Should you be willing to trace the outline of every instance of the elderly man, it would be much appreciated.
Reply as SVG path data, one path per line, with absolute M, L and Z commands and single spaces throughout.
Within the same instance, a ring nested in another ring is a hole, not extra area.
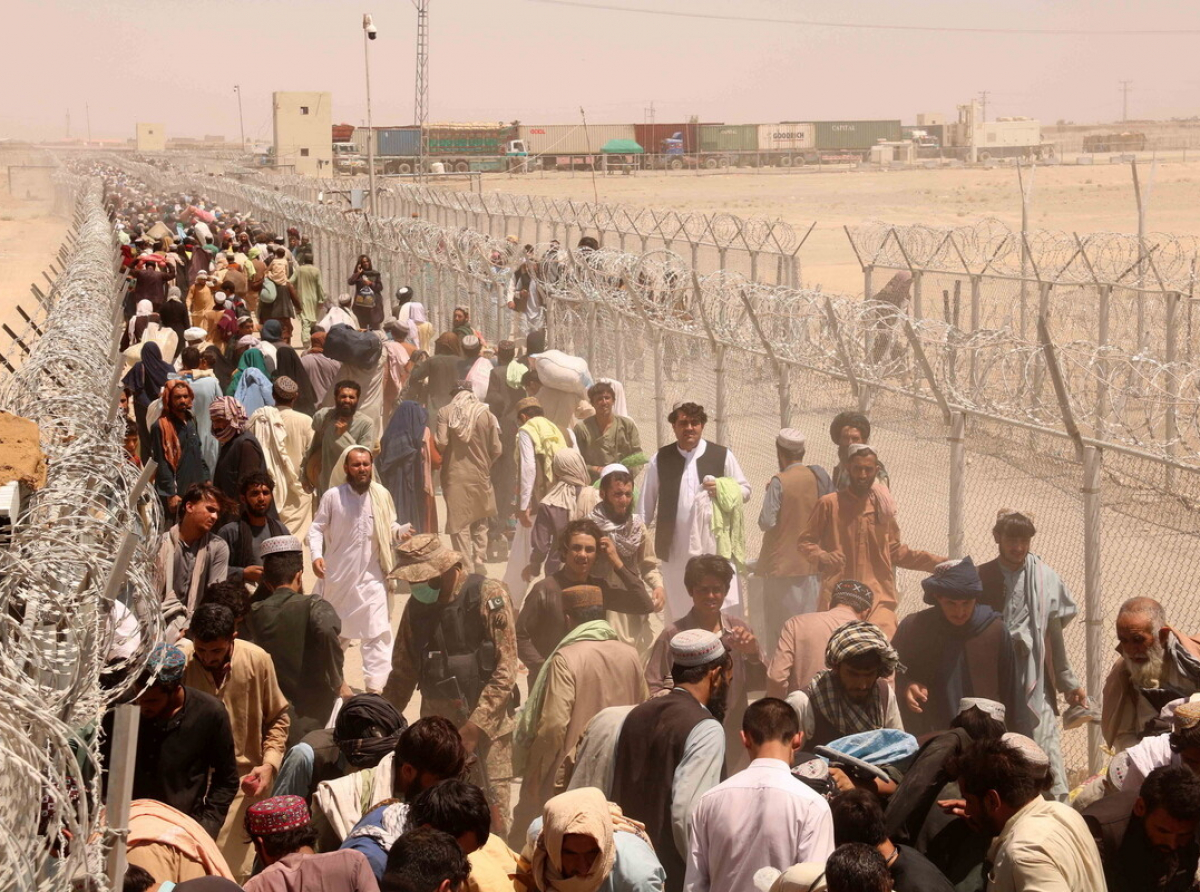
M 1030 889 L 1063 892 L 1107 889 L 1100 854 L 1082 815 L 1068 805 L 1042 798 L 1051 783 L 1050 759 L 1033 740 L 1010 732 L 998 740 L 976 740 L 958 762 L 958 783 L 964 795 L 967 820 L 995 835 L 986 859 L 991 865 L 987 887 L 990 892 L 1019 892 Z
M 721 478 L 740 487 L 742 503 L 750 499 L 750 487 L 737 460 L 728 448 L 703 439 L 703 433 L 708 417 L 703 407 L 693 402 L 685 402 L 676 406 L 667 417 L 677 441 L 660 449 L 648 463 L 637 512 L 655 527 L 655 549 L 662 562 L 670 619 L 682 617 L 692 605 L 682 578 L 688 559 L 693 556 L 690 547 L 694 512 L 698 494 L 704 489 L 712 499 L 718 497 Z M 738 603 L 738 594 L 732 590 L 730 607 Z
M 1170 701 L 1188 697 L 1200 690 L 1200 640 L 1183 635 L 1168 625 L 1164 608 L 1158 601 L 1145 597 L 1135 597 L 1123 603 L 1116 618 L 1119 657 L 1105 681 L 1101 727 L 1107 744 L 1118 752 L 1136 744 L 1145 736 L 1163 731 L 1159 718 L 1160 711 Z
M 364 681 L 369 692 L 382 692 L 391 670 L 393 638 L 388 614 L 386 578 L 394 566 L 393 544 L 411 536 L 411 524 L 398 525 L 394 504 L 386 488 L 373 480 L 373 456 L 368 449 L 354 445 L 346 449 L 314 516 L 307 539 L 314 572 L 320 581 L 320 593 L 339 614 L 343 644 L 356 639 L 361 640 Z
M 422 716 L 441 715 L 457 725 L 468 755 L 477 755 L 486 776 L 478 778 L 494 809 L 493 825 L 502 835 L 508 831 L 512 763 L 513 712 L 517 695 L 517 656 L 512 603 L 503 584 L 480 575 L 466 573 L 462 554 L 444 547 L 436 534 L 419 534 L 398 548 L 395 576 L 409 584 L 412 594 L 401 617 L 391 674 L 384 696 L 402 713 L 416 689 L 420 689 Z
M 873 448 L 862 443 L 849 446 L 847 462 L 850 482 L 847 488 L 820 498 L 805 531 L 799 539 L 801 552 L 819 567 L 829 588 L 841 579 L 855 579 L 870 587 L 874 595 L 874 606 L 869 619 L 890 636 L 896 631 L 898 599 L 894 573 L 897 567 L 932 572 L 945 558 L 928 552 L 910 548 L 902 542 L 894 502 L 887 488 L 877 484 L 878 457 Z
M 689 612 L 665 628 L 653 647 L 645 668 L 645 674 L 650 693 L 656 695 L 672 688 L 670 643 L 678 633 L 691 629 L 703 629 L 718 634 L 732 657 L 732 669 L 725 718 L 727 770 L 735 771 L 745 766 L 746 753 L 740 742 L 742 719 L 749 702 L 749 690 L 761 689 L 765 679 L 765 661 L 762 650 L 749 625 L 722 608 L 734 575 L 732 565 L 724 558 L 709 554 L 690 558 L 685 569 L 684 582 L 694 606 Z
M 718 634 L 701 629 L 692 629 L 679 633 L 671 642 L 673 690 L 633 708 L 625 718 L 616 743 L 611 798 L 632 818 L 642 823 L 666 872 L 665 890 L 676 892 L 682 891 L 690 847 L 688 827 L 700 797 L 720 781 L 725 760 L 725 735 L 721 725 L 729 689 L 732 661 Z
M 804 689 L 813 678 L 825 668 L 825 651 L 830 638 L 837 629 L 855 620 L 866 620 L 872 609 L 874 596 L 870 588 L 854 580 L 844 580 L 835 584 L 831 597 L 831 608 L 826 611 L 795 616 L 788 620 L 782 631 L 768 671 L 767 695 L 782 698 L 793 692 Z
M 887 680 L 893 675 L 899 664 L 898 656 L 880 629 L 869 622 L 855 620 L 838 629 L 830 639 L 825 652 L 826 669 L 816 675 L 804 690 L 793 693 L 786 699 L 797 712 L 806 747 L 825 745 L 844 736 L 883 728 L 904 729 L 895 694 Z
M 184 672 L 184 684 L 220 699 L 229 714 L 241 784 L 217 840 L 231 871 L 242 880 L 250 876 L 254 855 L 245 839 L 243 828 L 246 811 L 253 803 L 269 795 L 287 747 L 290 719 L 287 701 L 279 687 L 270 655 L 256 644 L 236 639 L 234 614 L 224 605 L 209 603 L 198 607 L 188 629 L 194 647 Z
M 613 706 L 633 706 L 644 701 L 647 693 L 638 652 L 620 639 L 605 619 L 602 591 L 596 586 L 580 585 L 563 589 L 562 604 L 571 628 L 551 654 L 542 673 L 531 686 L 529 700 L 521 714 L 515 740 L 515 769 L 523 778 L 521 796 L 513 818 L 518 832 L 527 827 L 548 799 L 565 789 L 565 770 L 588 723 L 600 710 Z
M 871 433 L 871 423 L 861 412 L 847 411 L 836 415 L 830 426 L 830 436 L 832 441 L 838 448 L 839 464 L 834 468 L 832 482 L 835 489 L 840 490 L 848 487 L 851 480 L 848 467 L 849 447 L 855 444 L 869 444 Z M 881 461 L 878 466 L 877 481 L 887 488 L 890 484 L 888 474 Z
M 560 794 L 546 802 L 541 816 L 530 825 L 527 844 L 521 858 L 520 872 L 530 876 L 537 892 L 568 892 L 579 889 L 593 889 L 608 892 L 657 892 L 665 887 L 666 876 L 645 828 L 624 816 L 617 805 L 608 801 L 600 790 L 588 787 Z
M 183 495 L 192 484 L 211 481 L 212 470 L 205 461 L 202 444 L 196 420 L 192 412 L 194 393 L 187 380 L 168 380 L 163 389 L 164 412 L 150 428 L 150 457 L 157 463 L 154 484 L 167 517 L 173 517 L 182 501 Z
M 991 532 L 999 551 L 998 558 L 980 565 L 979 574 L 983 588 L 981 601 L 1001 613 L 1016 647 L 1020 681 L 1029 708 L 1038 719 L 1033 737 L 1050 758 L 1053 766 L 1053 795 L 1064 800 L 1068 791 L 1062 754 L 1061 727 L 1058 717 L 1058 692 L 1063 691 L 1070 706 L 1086 707 L 1087 695 L 1072 669 L 1064 638 L 1064 628 L 1074 618 L 1078 609 L 1066 586 L 1056 572 L 1030 550 L 1032 538 L 1036 533 L 1032 518 L 1011 509 L 1001 509 Z
M 801 431 L 790 428 L 779 431 L 775 443 L 779 471 L 768 483 L 757 525 L 764 534 L 755 575 L 764 580 L 765 625 L 768 644 L 773 648 L 788 618 L 817 610 L 820 596 L 820 574 L 817 567 L 796 548 L 796 542 L 804 531 L 819 498 L 835 491 L 828 475 L 820 466 L 804 464 L 806 438 Z
M 606 381 L 599 381 L 588 389 L 588 399 L 596 413 L 576 424 L 573 430 L 578 448 L 584 459 L 593 480 L 599 480 L 605 466 L 615 463 L 626 464 L 627 468 L 635 466 L 628 460 L 638 456 L 643 461 L 639 432 L 633 419 L 614 414 L 616 394 L 613 385 Z
M 486 560 L 488 520 L 497 510 L 490 469 L 502 452 L 499 424 L 486 406 L 466 384 L 458 386 L 450 404 L 439 410 L 436 420 L 435 443 L 442 456 L 441 479 L 446 505 L 446 529 L 454 548 L 463 557 L 465 573 L 470 574 L 483 569 Z
M 1000 614 L 981 602 L 982 585 L 972 559 L 968 557 L 921 581 L 925 602 L 931 606 L 902 620 L 893 642 L 904 668 L 897 672 L 895 688 L 907 732 L 919 737 L 949 729 L 963 697 L 984 698 L 1004 705 L 1010 729 L 1026 734 L 1034 726 L 1018 678 L 1015 647 Z

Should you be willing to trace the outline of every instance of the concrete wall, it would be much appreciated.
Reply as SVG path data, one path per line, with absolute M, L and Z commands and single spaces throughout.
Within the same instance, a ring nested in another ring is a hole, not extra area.
M 331 92 L 277 92 L 273 94 L 274 144 L 276 165 L 293 167 L 296 173 L 310 176 L 332 175 L 332 138 Z
M 138 151 L 149 152 L 156 152 L 165 151 L 166 147 L 165 125 L 157 123 L 137 123 L 136 128 L 136 147 Z

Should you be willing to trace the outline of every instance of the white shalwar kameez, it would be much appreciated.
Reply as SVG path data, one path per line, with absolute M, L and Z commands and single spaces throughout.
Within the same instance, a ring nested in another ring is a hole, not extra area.
M 703 440 L 690 452 L 677 448 L 686 461 L 680 482 L 673 538 L 669 555 L 659 555 L 667 598 L 668 622 L 676 622 L 692 609 L 693 603 L 683 583 L 684 573 L 688 559 L 694 555 L 691 550 L 692 517 L 698 494 L 703 487 L 695 466 L 696 462 L 707 450 L 707 441 Z M 656 524 L 663 521 L 657 514 L 659 488 L 658 455 L 656 452 L 648 464 L 642 483 L 637 512 L 649 522 L 653 518 Z M 723 476 L 734 479 L 742 490 L 744 503 L 749 501 L 751 488 L 732 450 L 727 449 Z M 736 588 L 732 587 L 724 605 L 740 612 Z
M 358 494 L 349 483 L 325 491 L 309 530 L 307 539 L 312 561 L 325 558 L 326 578 L 317 582 L 315 591 L 333 606 L 341 621 L 341 639 L 344 646 L 356 639 L 361 641 L 365 686 L 372 691 L 382 691 L 391 672 L 393 636 L 388 614 L 387 584 L 380 560 L 370 491 Z

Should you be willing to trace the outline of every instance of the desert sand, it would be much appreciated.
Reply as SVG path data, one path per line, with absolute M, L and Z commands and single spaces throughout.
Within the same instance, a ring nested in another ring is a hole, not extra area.
M 637 206 L 784 220 L 802 234 L 815 221 L 817 225 L 800 253 L 803 283 L 830 291 L 859 293 L 863 279 L 842 226 L 870 220 L 902 224 L 964 225 L 990 216 L 1019 229 L 1021 217 L 1021 196 L 1015 167 L 988 169 L 798 171 L 640 172 L 631 176 L 597 175 L 594 182 L 601 201 Z M 1030 227 L 1075 232 L 1137 232 L 1137 208 L 1129 164 L 1102 163 L 1091 166 L 1063 165 L 1039 166 L 1034 173 Z M 1200 236 L 1200 161 L 1159 163 L 1148 203 L 1147 230 Z M 484 177 L 483 190 L 589 201 L 594 197 L 592 175 L 580 172 Z M 1151 175 L 1151 165 L 1143 162 L 1139 168 L 1144 192 Z

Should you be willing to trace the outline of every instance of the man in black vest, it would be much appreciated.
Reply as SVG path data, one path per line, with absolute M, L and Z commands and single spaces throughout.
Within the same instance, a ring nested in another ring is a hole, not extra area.
M 655 550 L 660 560 L 667 596 L 668 621 L 678 620 L 692 608 L 692 602 L 682 579 L 690 554 L 689 543 L 696 498 L 703 488 L 712 496 L 716 495 L 718 478 L 731 478 L 741 487 L 743 504 L 750 499 L 750 486 L 732 451 L 703 438 L 704 427 L 708 419 L 704 407 L 692 402 L 677 404 L 668 417 L 677 441 L 657 451 L 647 466 L 637 511 L 655 530 Z M 740 600 L 736 577 L 726 607 Z
M 722 780 L 725 755 L 725 737 L 722 725 L 732 672 L 732 659 L 718 635 L 708 630 L 689 629 L 671 639 L 673 689 L 634 708 L 625 719 L 616 743 L 611 797 L 628 816 L 644 824 L 665 871 L 667 892 L 679 892 L 683 889 L 689 843 L 688 830 L 692 811 L 703 794 Z
M 493 809 L 493 828 L 499 835 L 507 835 L 512 767 L 513 713 L 517 704 L 517 656 L 513 607 L 506 587 L 497 581 L 464 572 L 462 555 L 442 545 L 437 533 L 415 535 L 397 548 L 394 576 L 409 583 L 412 595 L 405 608 L 397 633 L 391 675 L 382 695 L 402 714 L 416 688 L 420 688 L 422 716 L 439 715 L 451 720 L 458 729 L 469 757 L 475 755 L 473 781 L 486 790 Z

